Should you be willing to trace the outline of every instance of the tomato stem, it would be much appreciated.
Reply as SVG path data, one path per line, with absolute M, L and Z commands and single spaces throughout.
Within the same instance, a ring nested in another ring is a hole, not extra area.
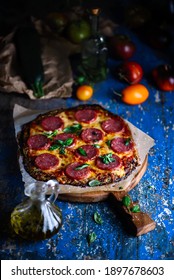
M 120 97 L 122 97 L 122 94 L 121 93 L 116 91 L 113 89 L 112 88 L 112 92 L 116 95 Z

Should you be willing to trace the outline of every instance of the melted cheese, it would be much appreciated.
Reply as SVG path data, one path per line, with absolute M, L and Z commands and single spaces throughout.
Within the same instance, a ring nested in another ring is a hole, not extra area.
M 101 125 L 102 122 L 110 118 L 105 111 L 99 110 L 101 111 L 97 111 L 97 119 L 89 124 L 87 123 L 81 123 L 82 129 L 91 128 L 96 128 L 102 131 L 104 136 L 103 140 L 92 143 L 87 143 L 82 140 L 80 136 L 77 137 L 76 144 L 71 148 L 65 148 L 65 155 L 60 153 L 59 149 L 51 150 L 30 150 L 30 156 L 37 156 L 43 153 L 50 153 L 54 155 L 59 158 L 59 163 L 56 167 L 49 170 L 44 170 L 44 172 L 49 173 L 54 172 L 52 171 L 64 169 L 69 164 L 76 161 L 80 161 L 75 157 L 74 152 L 77 148 L 83 145 L 90 144 L 96 144 L 100 145 L 99 152 L 99 156 L 104 155 L 110 153 L 117 155 L 121 159 L 126 156 L 126 157 L 137 156 L 136 148 L 134 148 L 129 151 L 122 153 L 117 154 L 108 146 L 107 141 L 111 140 L 116 137 L 132 138 L 131 133 L 128 128 L 126 133 L 123 131 L 116 133 L 111 133 L 107 134 L 106 132 L 102 130 Z M 125 176 L 125 171 L 123 165 L 117 169 L 111 171 L 103 170 L 98 168 L 95 163 L 95 159 L 93 160 L 87 160 L 86 163 L 90 164 L 91 170 L 91 174 L 90 178 L 96 178 L 96 174 L 103 174 L 111 173 L 121 178 Z M 76 123 L 78 123 L 74 118 L 74 111 L 70 111 L 66 112 L 62 112 L 56 115 L 62 119 L 64 123 L 64 128 L 58 130 L 58 134 L 63 133 L 63 129 Z M 43 129 L 39 123 L 37 124 L 33 123 L 30 129 L 30 135 L 38 134 L 42 134 L 46 132 Z M 128 132 L 129 130 L 129 134 L 125 134 Z

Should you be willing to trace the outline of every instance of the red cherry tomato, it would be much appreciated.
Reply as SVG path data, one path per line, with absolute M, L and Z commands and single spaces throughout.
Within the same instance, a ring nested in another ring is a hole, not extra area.
M 128 59 L 133 56 L 134 53 L 136 49 L 135 45 L 128 36 L 120 34 L 115 34 L 115 35 L 109 38 L 108 45 L 109 54 L 114 58 L 117 59 L 124 59 L 124 60 Z
M 126 61 L 121 64 L 120 64 L 116 70 L 116 76 L 117 76 L 119 80 L 124 81 L 130 84 L 135 84 L 140 82 L 143 76 L 143 70 L 141 66 L 141 65 L 136 62 L 130 61 Z
M 174 69 L 169 65 L 160 65 L 158 66 L 152 70 L 152 76 L 155 83 L 158 88 L 163 91 L 170 91 L 174 90 Z

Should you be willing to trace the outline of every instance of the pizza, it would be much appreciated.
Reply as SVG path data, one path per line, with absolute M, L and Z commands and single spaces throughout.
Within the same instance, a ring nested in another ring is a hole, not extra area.
M 139 157 L 136 145 L 130 128 L 127 122 L 119 116 L 112 113 L 99 105 L 80 105 L 72 108 L 60 109 L 56 109 L 39 115 L 29 122 L 23 125 L 18 140 L 25 170 L 35 179 L 41 181 L 47 181 L 51 179 L 56 179 L 61 185 L 79 186 L 82 188 L 89 186 L 90 187 L 101 186 L 122 181 L 128 177 L 139 164 Z

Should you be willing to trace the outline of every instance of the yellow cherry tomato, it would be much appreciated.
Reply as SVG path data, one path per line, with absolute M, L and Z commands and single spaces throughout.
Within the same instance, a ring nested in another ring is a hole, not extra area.
M 76 92 L 76 96 L 79 100 L 84 101 L 88 100 L 92 97 L 93 93 L 93 88 L 91 86 L 87 85 L 83 85 L 79 86 Z
M 149 91 L 148 90 L 144 85 L 140 84 L 134 84 L 136 85 L 131 85 L 122 90 L 122 101 L 130 105 L 137 105 L 142 103 L 146 101 L 149 95 Z

